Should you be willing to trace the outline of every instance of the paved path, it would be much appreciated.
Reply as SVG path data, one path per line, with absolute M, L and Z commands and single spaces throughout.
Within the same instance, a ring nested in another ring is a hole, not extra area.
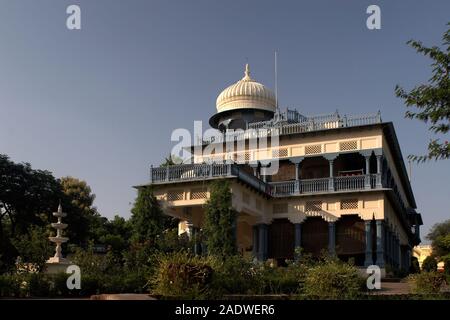
M 387 295 L 391 295 L 408 294 L 410 293 L 409 288 L 409 284 L 405 282 L 381 282 L 381 290 L 377 290 L 372 294 Z

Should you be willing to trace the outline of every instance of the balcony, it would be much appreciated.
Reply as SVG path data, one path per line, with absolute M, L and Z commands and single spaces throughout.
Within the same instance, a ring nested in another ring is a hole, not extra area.
M 268 196 L 277 197 L 282 197 L 305 194 L 368 190 L 381 188 L 381 174 L 375 174 L 331 177 L 329 178 L 307 179 L 278 182 L 272 182 L 266 183 L 252 174 L 248 173 L 243 167 L 236 164 L 190 164 L 188 165 L 178 165 L 154 168 L 152 167 L 150 171 L 150 182 L 153 184 L 162 184 L 199 181 L 224 178 L 236 178 Z
M 270 194 L 270 186 L 258 178 L 242 169 L 242 167 L 235 164 L 228 164 L 198 164 L 176 165 L 164 167 L 151 168 L 150 173 L 150 182 L 153 184 L 163 184 L 181 182 L 200 181 L 224 178 L 236 178 L 246 183 L 261 192 L 268 195 Z
M 371 174 L 369 175 L 364 175 L 348 176 L 324 178 L 298 180 L 282 182 L 273 182 L 269 184 L 271 192 L 271 196 L 276 197 L 281 197 L 305 194 L 311 194 L 335 192 L 354 191 L 361 191 L 382 188 L 381 181 L 381 174 Z

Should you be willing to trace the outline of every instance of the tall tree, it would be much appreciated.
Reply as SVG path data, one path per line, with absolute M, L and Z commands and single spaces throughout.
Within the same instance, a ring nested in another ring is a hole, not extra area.
M 426 238 L 432 242 L 433 254 L 439 258 L 443 258 L 445 257 L 450 258 L 450 219 L 445 221 L 434 225 L 433 226 Z
M 450 82 L 449 78 L 450 66 L 450 29 L 444 33 L 442 40 L 443 49 L 437 46 L 427 47 L 423 45 L 420 41 L 411 40 L 406 43 L 414 48 L 417 52 L 432 59 L 432 75 L 427 84 L 422 84 L 417 86 L 408 92 L 398 85 L 396 86 L 395 91 L 396 95 L 404 100 L 407 107 L 416 109 L 406 111 L 405 117 L 413 119 L 417 119 L 426 123 L 430 123 L 429 130 L 435 134 L 441 134 L 445 136 L 450 131 Z M 408 158 L 418 162 L 422 162 L 433 159 L 437 160 L 450 158 L 450 145 L 447 139 L 441 140 L 438 138 L 431 140 L 428 146 L 428 154 L 420 156 L 413 155 Z M 446 26 L 450 26 L 449 22 Z
M 167 219 L 164 215 L 152 190 L 150 187 L 143 187 L 138 190 L 138 194 L 133 207 L 131 211 L 132 215 L 130 221 L 133 231 L 132 240 L 139 242 L 147 242 L 154 243 L 157 236 L 161 234 L 165 227 Z
M 206 238 L 207 249 L 209 254 L 224 257 L 236 254 L 236 217 L 237 215 L 235 211 L 232 207 L 232 195 L 228 181 L 216 181 L 211 184 L 210 197 L 205 205 L 205 210 L 204 231 Z
M 60 179 L 60 182 L 63 193 L 63 197 L 61 200 L 63 203 L 63 208 L 68 214 L 65 220 L 69 225 L 67 232 L 71 243 L 85 245 L 92 232 L 91 227 L 94 224 L 94 220 L 99 219 L 100 217 L 95 206 L 93 205 L 95 197 L 89 185 L 85 181 L 72 177 L 68 176 Z
M 12 263 L 18 253 L 16 248 L 12 244 L 11 239 L 25 235 L 29 235 L 30 225 L 43 226 L 49 223 L 48 219 L 49 213 L 57 207 L 58 200 L 62 195 L 61 187 L 59 183 L 50 172 L 46 171 L 32 169 L 30 164 L 26 163 L 15 163 L 9 159 L 7 155 L 0 155 L 0 258 L 4 266 Z

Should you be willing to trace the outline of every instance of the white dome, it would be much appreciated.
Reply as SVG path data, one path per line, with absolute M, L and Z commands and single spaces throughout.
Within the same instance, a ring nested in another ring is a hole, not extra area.
M 246 64 L 245 76 L 242 79 L 223 90 L 217 98 L 216 103 L 217 112 L 239 109 L 257 109 L 275 112 L 276 110 L 276 100 L 273 92 L 262 84 L 255 81 L 251 78 L 248 64 Z

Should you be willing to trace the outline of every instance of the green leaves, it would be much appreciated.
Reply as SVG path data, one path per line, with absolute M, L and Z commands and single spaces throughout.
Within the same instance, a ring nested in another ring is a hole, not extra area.
M 153 194 L 152 188 L 139 188 L 138 195 L 135 201 L 134 206 L 131 211 L 132 215 L 130 222 L 131 223 L 133 232 L 132 237 L 133 241 L 142 242 L 150 241 L 150 243 L 154 244 L 156 237 L 161 234 L 164 229 L 165 221 L 169 218 L 164 216 L 160 208 L 156 198 Z
M 205 206 L 205 210 L 204 231 L 207 239 L 206 241 L 209 254 L 224 257 L 234 255 L 236 251 L 235 226 L 236 228 L 236 213 L 232 207 L 232 196 L 229 184 L 227 181 L 216 181 L 211 184 L 211 192 L 210 197 Z
M 433 60 L 432 66 L 432 75 L 426 84 L 418 85 L 408 92 L 398 85 L 394 88 L 396 96 L 404 100 L 406 107 L 410 109 L 405 112 L 405 117 L 411 119 L 416 119 L 429 124 L 429 130 L 435 134 L 447 134 L 450 129 L 450 80 L 449 76 L 450 70 L 450 29 L 444 33 L 442 43 L 443 47 L 442 49 L 436 46 L 430 47 L 426 47 L 419 41 L 411 40 L 406 43 L 418 52 Z M 420 156 L 413 155 L 408 158 L 417 162 L 424 162 L 432 159 L 437 160 L 450 159 L 450 147 L 447 140 L 433 139 L 428 146 L 428 154 Z M 446 25 L 450 26 L 450 22 Z

